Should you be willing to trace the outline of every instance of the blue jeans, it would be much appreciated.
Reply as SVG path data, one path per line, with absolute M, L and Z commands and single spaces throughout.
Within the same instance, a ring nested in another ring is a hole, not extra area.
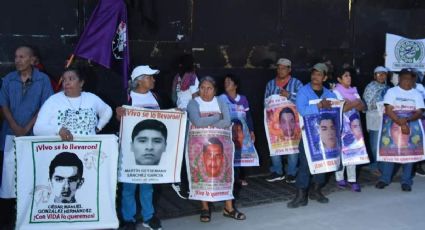
M 385 162 L 380 162 L 380 163 L 382 170 L 382 174 L 379 180 L 387 184 L 390 184 L 392 179 L 395 163 Z M 413 163 L 408 163 L 406 164 L 402 164 L 402 169 L 401 184 L 406 184 L 411 185 L 413 184 L 412 175 Z
M 299 158 L 299 164 L 298 173 L 297 173 L 295 186 L 299 189 L 308 189 L 310 185 L 311 176 L 306 157 L 303 142 L 302 140 L 299 145 L 299 151 L 300 149 Z M 317 184 L 322 185 L 325 183 L 325 173 L 321 173 L 323 174 L 316 174 L 312 176 L 312 181 Z
M 288 164 L 287 171 L 287 175 L 290 175 L 295 176 L 297 172 L 297 166 L 299 155 L 300 154 L 289 154 L 291 155 L 287 155 Z M 272 166 L 271 165 L 270 170 L 272 173 L 274 172 L 280 175 L 283 175 L 282 155 L 279 155 L 275 156 L 271 156 Z
M 135 195 L 136 187 L 139 186 L 139 198 L 142 206 L 141 213 L 142 217 L 145 222 L 149 220 L 153 217 L 154 212 L 153 201 L 152 196 L 153 198 L 153 188 L 152 184 L 143 184 L 123 183 L 122 189 L 121 208 L 121 213 L 123 218 L 125 222 L 135 222 L 136 208 L 136 204 Z
M 377 162 L 377 148 L 379 133 L 379 131 L 369 130 L 368 129 L 369 137 L 370 149 L 371 151 L 370 158 L 371 156 L 369 168 L 373 170 L 379 169 L 382 172 L 381 162 Z

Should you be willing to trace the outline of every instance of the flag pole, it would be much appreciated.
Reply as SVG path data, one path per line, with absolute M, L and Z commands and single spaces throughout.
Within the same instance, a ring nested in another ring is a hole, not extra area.
M 66 66 L 65 64 L 65 69 L 69 67 L 72 63 L 74 59 L 75 55 L 73 53 L 67 61 Z M 62 83 L 62 76 L 61 76 L 58 83 L 59 87 Z

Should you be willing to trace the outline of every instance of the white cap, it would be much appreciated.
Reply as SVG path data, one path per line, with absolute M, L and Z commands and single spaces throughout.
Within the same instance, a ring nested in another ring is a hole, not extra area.
M 142 65 L 140 66 L 136 66 L 138 67 L 134 68 L 131 74 L 131 79 L 132 81 L 138 77 L 144 75 L 154 75 L 159 73 L 160 71 L 155 69 L 151 69 L 148 65 Z
M 291 67 L 291 61 L 288 59 L 284 58 L 280 58 L 277 62 L 276 64 L 278 65 L 282 65 L 286 66 Z
M 379 72 L 388 73 L 389 72 L 387 68 L 382 66 L 379 66 L 374 69 L 374 73 L 381 73 Z

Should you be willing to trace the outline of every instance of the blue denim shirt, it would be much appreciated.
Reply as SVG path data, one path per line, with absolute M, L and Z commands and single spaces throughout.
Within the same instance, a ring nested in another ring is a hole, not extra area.
M 34 117 L 42 105 L 53 93 L 50 81 L 47 75 L 41 72 L 37 69 L 33 67 L 31 82 L 24 85 L 21 79 L 20 74 L 16 71 L 9 73 L 3 79 L 0 94 L 0 106 L 7 106 L 17 124 L 23 127 Z M 4 119 L 0 135 L 0 149 L 4 150 L 5 135 L 14 135 L 7 121 Z
M 309 105 L 309 101 L 311 100 L 320 99 L 314 91 L 311 86 L 311 83 L 308 83 L 299 90 L 297 95 L 296 102 L 296 106 L 298 111 L 302 116 L 314 114 L 318 114 L 319 110 L 316 104 L 314 105 Z M 329 98 L 333 98 L 335 99 L 337 98 L 335 94 L 329 90 L 327 88 L 323 87 L 323 93 L 320 98 L 321 99 Z

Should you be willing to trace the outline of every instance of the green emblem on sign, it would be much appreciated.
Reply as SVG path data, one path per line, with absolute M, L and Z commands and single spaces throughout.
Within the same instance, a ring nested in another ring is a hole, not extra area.
M 395 47 L 395 54 L 396 58 L 399 62 L 410 63 L 417 63 L 422 61 L 424 57 L 424 45 L 422 42 L 418 41 L 405 39 L 400 39 L 402 40 L 398 41 Z

